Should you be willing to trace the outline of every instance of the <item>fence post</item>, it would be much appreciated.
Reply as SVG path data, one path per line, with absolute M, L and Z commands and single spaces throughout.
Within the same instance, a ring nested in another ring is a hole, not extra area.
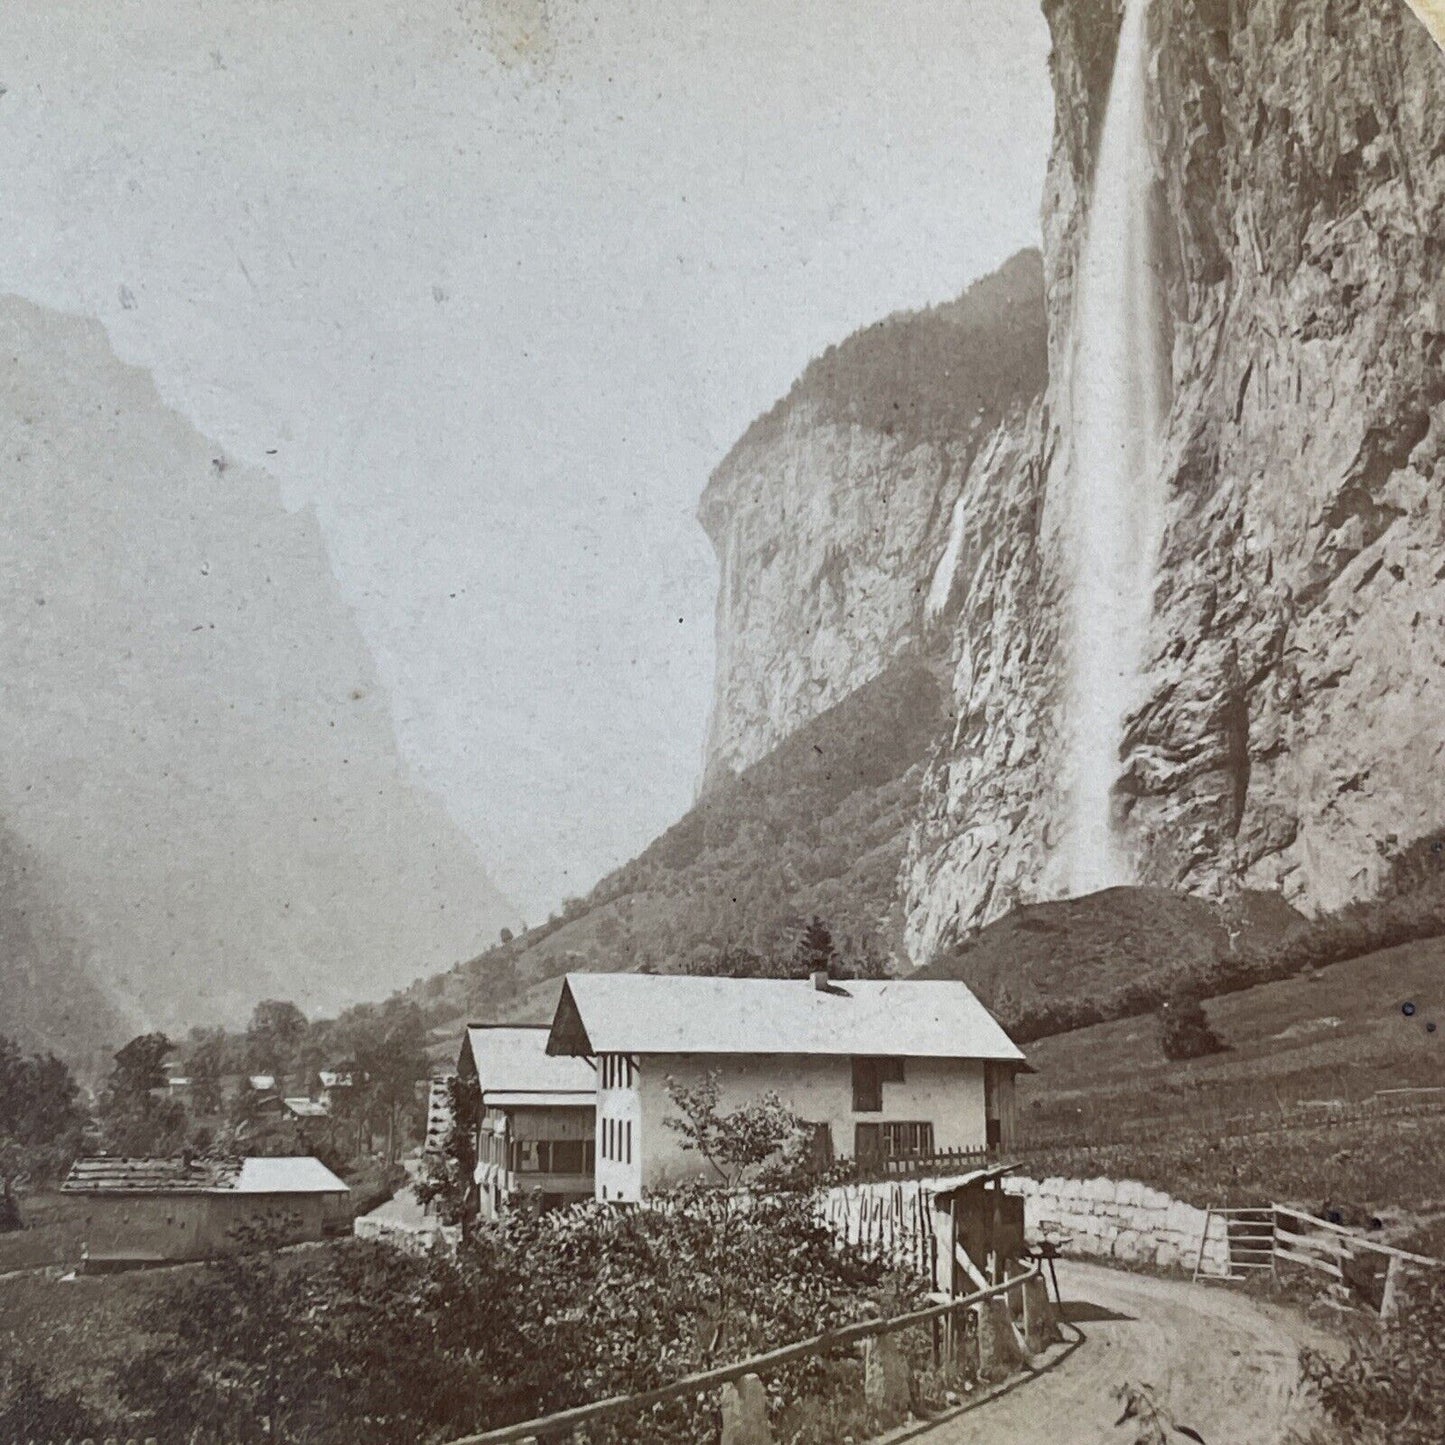
M 1385 1322 L 1393 1322 L 1398 1316 L 1400 1305 L 1400 1296 L 1404 1262 L 1399 1256 L 1392 1255 L 1388 1261 L 1380 1309 L 1380 1319 Z

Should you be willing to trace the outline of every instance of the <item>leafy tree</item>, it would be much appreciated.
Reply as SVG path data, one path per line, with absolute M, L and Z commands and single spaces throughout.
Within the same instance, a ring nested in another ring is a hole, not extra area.
M 171 1042 L 164 1033 L 154 1032 L 134 1038 L 114 1055 L 114 1065 L 101 1096 L 98 1111 L 104 1149 L 109 1153 L 132 1156 L 163 1156 L 175 1153 L 185 1141 L 187 1122 L 184 1109 L 175 1101 L 158 1094 L 167 1082 L 161 1064 L 171 1051 Z
M 223 1107 L 222 1083 L 226 1073 L 237 1072 L 237 1049 L 223 1028 L 194 1027 L 190 1031 L 183 1057 L 184 1071 L 191 1082 L 191 1095 L 195 1111 L 202 1115 L 218 1115 Z
M 1199 998 L 1184 994 L 1162 1005 L 1159 1016 L 1161 1050 L 1167 1059 L 1179 1061 L 1205 1056 L 1223 1051 L 1226 1046 L 1213 1030 Z
M 298 1051 L 307 1036 L 310 1025 L 305 1015 L 293 1002 L 272 999 L 259 1001 L 254 1007 L 246 1032 L 247 1059 L 249 1065 L 255 1072 L 275 1075 L 279 1078 L 291 1072 L 295 1066 Z
M 79 1089 L 65 1064 L 53 1055 L 24 1055 L 13 1040 L 0 1034 L 0 1232 L 19 1227 L 21 1220 L 15 1189 L 23 1181 L 47 1182 L 64 1172 L 79 1151 L 87 1116 L 79 1103 Z
M 404 1117 L 416 1107 L 416 1084 L 427 1076 L 429 1066 L 425 1051 L 426 1027 L 420 1010 L 415 1003 L 393 1000 L 382 1006 L 360 1005 L 346 1012 L 337 1022 L 338 1035 L 345 1039 L 355 1066 L 353 1078 L 358 1107 L 364 1109 L 367 1120 L 379 1119 L 386 1131 L 386 1161 L 395 1162 L 399 1151 L 399 1129 Z
M 719 1112 L 719 1075 L 711 1070 L 701 1084 L 686 1086 L 668 1078 L 669 1094 L 682 1115 L 666 1117 L 663 1123 L 679 1135 L 683 1149 L 699 1153 L 725 1187 L 732 1189 L 742 1184 L 799 1139 L 804 1125 L 775 1092 L 769 1092 L 728 1113 Z
M 121 1397 L 137 1425 L 160 1438 L 206 1442 L 388 1442 L 399 1439 L 440 1440 L 460 1433 L 476 1418 L 472 1402 L 487 1385 L 485 1362 L 449 1349 L 450 1319 L 461 1323 L 484 1306 L 463 1297 L 461 1272 L 449 1261 L 422 1259 L 382 1245 L 353 1241 L 302 1257 L 261 1252 L 219 1261 L 172 1289 L 146 1323 L 151 1342 L 118 1382 Z

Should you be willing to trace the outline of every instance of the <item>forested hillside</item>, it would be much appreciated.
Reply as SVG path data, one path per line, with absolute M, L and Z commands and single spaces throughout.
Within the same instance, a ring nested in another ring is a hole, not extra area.
M 790 951 L 801 923 L 815 913 L 826 920 L 842 953 L 897 972 L 906 971 L 896 899 L 897 878 L 926 753 L 946 721 L 940 685 L 927 664 L 910 656 L 817 718 L 758 763 L 708 791 L 693 809 L 635 859 L 601 881 L 588 897 L 569 901 L 553 920 L 413 989 L 435 1024 L 520 1010 L 545 1012 L 550 994 L 526 994 L 529 987 L 569 970 L 706 970 L 730 947 L 780 957 Z

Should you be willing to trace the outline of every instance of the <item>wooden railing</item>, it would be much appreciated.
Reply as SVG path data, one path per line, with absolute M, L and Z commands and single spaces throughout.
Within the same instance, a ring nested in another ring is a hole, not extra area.
M 1200 1279 L 1211 1219 L 1223 1220 L 1229 1251 L 1229 1273 L 1225 1278 L 1240 1280 L 1251 1272 L 1276 1272 L 1281 1261 L 1326 1275 L 1339 1283 L 1352 1282 L 1348 1266 L 1363 1255 L 1373 1255 L 1387 1261 L 1381 1311 L 1388 1314 L 1400 1269 L 1406 1265 L 1431 1269 L 1445 1269 L 1445 1261 L 1391 1246 L 1345 1226 L 1285 1206 L 1267 1205 L 1254 1208 L 1208 1209 L 1194 1278 Z
M 909 1155 L 880 1159 L 874 1166 L 880 1177 L 891 1179 L 964 1173 L 998 1164 L 1003 1156 L 998 1148 L 944 1150 L 918 1155 Z
M 762 1375 L 789 1363 L 876 1338 L 944 1320 L 986 1300 L 1013 1292 L 1038 1275 L 1039 1265 L 1035 1262 L 1008 1280 L 946 1303 L 886 1319 L 861 1321 L 724 1366 L 693 1373 L 672 1383 L 633 1395 L 616 1396 L 453 1441 L 450 1445 L 505 1445 L 509 1442 L 564 1440 L 588 1424 L 626 1414 L 639 1413 L 654 1406 L 689 1397 L 737 1381 L 749 1374 Z

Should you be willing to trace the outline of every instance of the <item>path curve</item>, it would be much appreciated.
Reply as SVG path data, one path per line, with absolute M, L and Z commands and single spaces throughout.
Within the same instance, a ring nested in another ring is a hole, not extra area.
M 923 1445 L 1126 1445 L 1136 1437 L 1117 1422 L 1122 1409 L 1117 1391 L 1123 1384 L 1146 1385 L 1179 1425 L 1191 1427 L 1208 1445 L 1283 1445 L 1308 1414 L 1298 1390 L 1300 1347 L 1330 1348 L 1329 1338 L 1297 1313 L 1255 1299 L 1227 1285 L 1209 1285 L 1129 1273 L 1075 1262 L 1060 1262 L 1059 1282 L 1065 1303 L 1066 1332 L 1083 1340 L 1048 1370 L 989 1401 L 945 1421 L 910 1431 L 899 1437 Z

